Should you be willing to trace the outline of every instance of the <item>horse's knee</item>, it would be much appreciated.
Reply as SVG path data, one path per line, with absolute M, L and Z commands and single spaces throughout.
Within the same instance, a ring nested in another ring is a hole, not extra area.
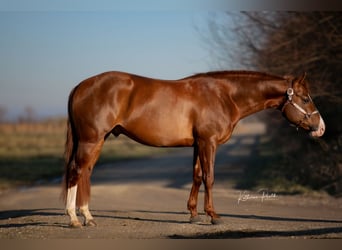
M 193 197 L 190 195 L 187 205 L 188 210 L 191 210 L 189 211 L 196 209 L 197 205 L 197 199 L 194 197 Z
M 200 175 L 196 176 L 193 177 L 193 182 L 196 186 L 200 186 L 202 182 L 202 176 Z
M 210 189 L 213 187 L 214 183 L 214 178 L 213 178 L 210 176 L 205 176 L 203 179 L 203 180 L 205 187 L 205 188 Z

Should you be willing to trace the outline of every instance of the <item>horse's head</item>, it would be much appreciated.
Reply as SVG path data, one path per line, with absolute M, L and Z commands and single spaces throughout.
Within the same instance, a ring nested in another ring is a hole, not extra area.
M 287 100 L 282 108 L 282 112 L 285 117 L 293 124 L 298 128 L 298 126 L 308 131 L 310 131 L 310 135 L 314 137 L 319 137 L 323 135 L 325 131 L 325 124 L 313 101 L 310 96 L 309 91 L 308 84 L 305 79 L 306 73 L 304 73 L 300 78 L 296 78 L 289 76 L 285 77 L 291 85 L 287 90 Z

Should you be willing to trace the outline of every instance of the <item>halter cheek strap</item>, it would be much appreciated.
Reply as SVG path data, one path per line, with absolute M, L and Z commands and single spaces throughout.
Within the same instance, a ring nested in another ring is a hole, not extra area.
M 305 115 L 305 117 L 309 118 L 314 114 L 319 113 L 318 110 L 316 110 L 312 112 L 311 113 L 307 112 L 296 103 L 292 101 L 289 103 L 291 104 L 299 111 Z
M 307 118 L 309 118 L 314 114 L 319 113 L 318 110 L 316 110 L 310 113 L 306 111 L 296 103 L 292 100 L 293 94 L 294 96 L 294 91 L 292 87 L 288 88 L 286 94 L 287 92 L 287 98 L 288 96 L 286 103 L 284 104 L 282 108 L 282 112 L 284 112 L 284 110 L 288 103 L 292 105 Z M 309 95 L 309 97 L 311 101 L 311 97 Z
M 308 119 L 309 118 L 313 115 L 315 114 L 319 114 L 319 112 L 320 111 L 316 110 L 310 113 L 306 111 L 296 103 L 292 100 L 292 98 L 294 94 L 294 92 L 293 88 L 289 87 L 287 90 L 286 95 L 287 93 L 287 100 L 283 106 L 281 111 L 284 112 L 285 108 L 288 104 L 290 104 L 294 107 L 300 112 L 305 115 L 304 116 L 303 119 L 302 119 L 296 124 L 297 130 L 302 123 L 304 119 Z M 310 96 L 309 95 L 310 100 L 312 100 Z

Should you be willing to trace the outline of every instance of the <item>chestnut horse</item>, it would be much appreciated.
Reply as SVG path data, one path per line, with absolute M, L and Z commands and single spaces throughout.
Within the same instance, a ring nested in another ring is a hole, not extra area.
M 197 212 L 197 201 L 199 189 L 203 181 L 205 188 L 205 199 L 204 210 L 211 218 L 212 224 L 220 223 L 220 218 L 214 209 L 212 190 L 214 179 L 214 163 L 216 150 L 219 145 L 227 142 L 239 120 L 249 115 L 268 108 L 279 109 L 290 122 L 310 132 L 313 137 L 322 136 L 325 130 L 325 125 L 309 94 L 308 84 L 304 75 L 300 77 L 287 76 L 281 77 L 262 73 L 246 71 L 223 71 L 197 74 L 183 79 L 172 81 L 153 79 L 122 72 L 108 72 L 97 75 L 85 80 L 73 89 L 69 97 L 67 135 L 65 153 L 65 171 L 63 185 L 67 213 L 70 217 L 70 226 L 75 227 L 82 226 L 77 217 L 76 212 L 76 207 L 84 217 L 84 225 L 92 226 L 96 225 L 88 207 L 90 196 L 90 177 L 103 145 L 107 137 L 111 134 L 116 136 L 123 134 L 140 143 L 151 146 L 160 147 L 176 147 L 181 146 L 194 147 L 193 164 L 193 182 L 187 206 L 190 211 L 190 222 L 195 223 L 201 222 Z

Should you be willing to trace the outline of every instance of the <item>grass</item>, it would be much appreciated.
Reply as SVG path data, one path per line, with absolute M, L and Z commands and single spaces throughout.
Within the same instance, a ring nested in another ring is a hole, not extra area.
M 14 187 L 31 185 L 35 183 L 48 181 L 54 178 L 62 178 L 64 167 L 64 161 L 63 157 L 66 129 L 66 119 L 54 119 L 40 122 L 32 123 L 0 124 L 0 191 Z M 164 152 L 171 149 L 158 149 L 141 145 L 123 136 L 119 136 L 118 138 L 110 137 L 107 140 L 101 152 L 99 164 L 110 162 L 126 158 L 140 157 Z

